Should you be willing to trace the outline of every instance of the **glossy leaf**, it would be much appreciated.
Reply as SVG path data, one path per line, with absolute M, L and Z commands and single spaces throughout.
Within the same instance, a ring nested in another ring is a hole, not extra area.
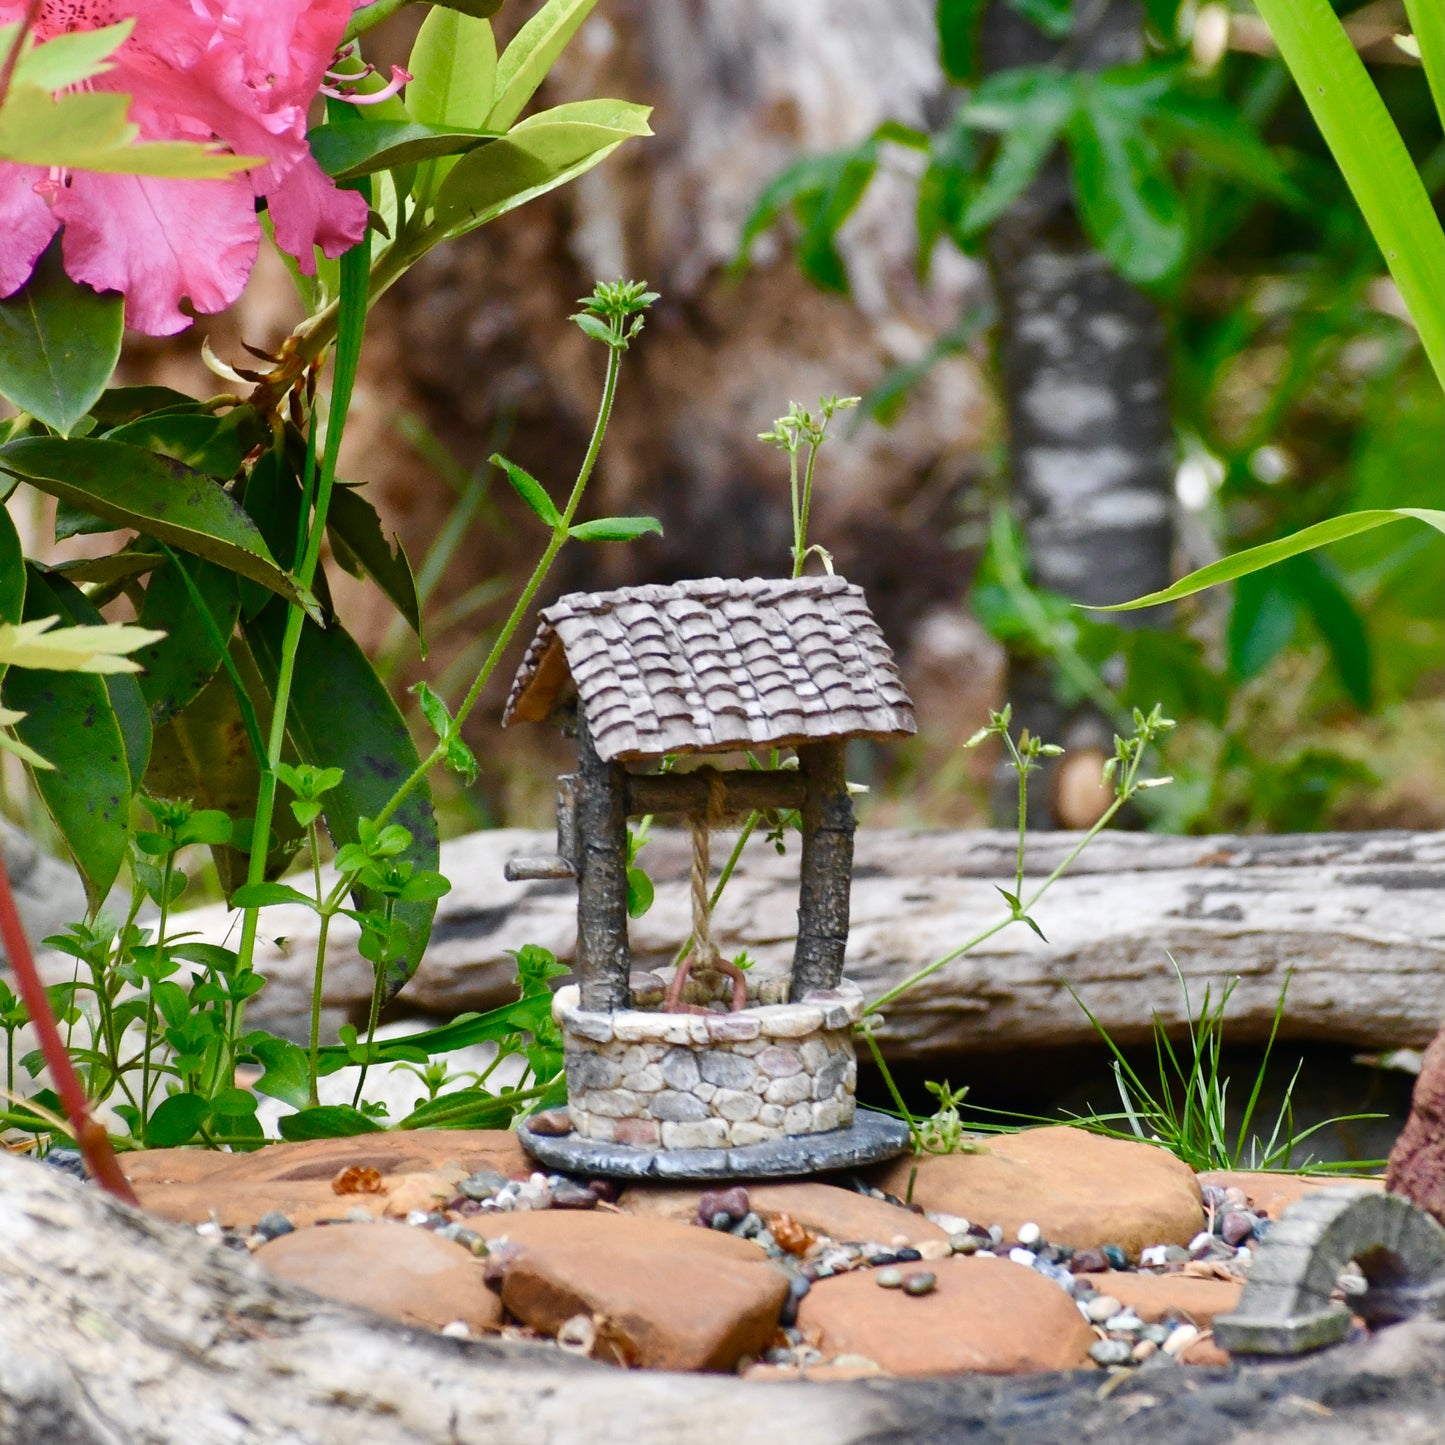
M 315 911 L 317 901 L 291 886 L 275 882 L 258 882 L 241 886 L 231 896 L 231 903 L 235 908 L 266 907 L 276 905 L 299 905 Z
M 594 8 L 598 0 L 549 0 L 523 25 L 497 62 L 494 81 L 495 97 L 485 123 L 493 129 L 505 130 L 512 126 L 573 36 Z
M 5 706 L 27 714 L 14 728 L 19 739 L 53 764 L 52 770 L 35 770 L 32 775 L 41 798 L 80 871 L 92 907 L 98 905 L 113 885 L 126 854 L 131 784 L 125 741 L 103 678 L 89 673 L 62 673 L 13 668 L 6 673 L 1 694 Z M 65 614 L 46 578 L 32 572 L 28 580 L 24 615 L 27 619 Z
M 561 185 L 595 166 L 628 138 L 653 134 L 647 123 L 650 108 L 616 100 L 593 100 L 566 104 L 533 116 L 514 127 L 505 138 L 462 157 L 440 188 L 433 207 L 436 224 L 450 235 L 460 235 Z
M 0 623 L 17 623 L 22 620 L 24 599 L 26 588 L 26 572 L 21 542 L 13 520 L 7 510 L 0 506 Z
M 159 454 L 219 480 L 228 480 L 238 473 L 246 456 L 267 438 L 268 431 L 253 408 L 241 405 L 222 415 L 199 411 L 187 413 L 173 411 L 132 420 L 107 433 L 107 440 L 124 442 Z
M 327 518 L 327 533 L 337 561 L 356 576 L 364 573 L 372 579 L 420 639 L 422 635 L 422 622 L 415 578 L 409 561 L 398 540 L 385 538 L 377 511 L 355 487 L 337 483 L 332 493 Z M 424 641 L 420 652 L 426 657 Z
M 418 768 L 420 760 L 403 718 L 363 652 L 337 622 L 323 631 L 308 621 L 303 629 L 297 653 L 288 732 L 302 760 L 318 766 L 343 769 L 343 782 L 325 794 L 325 825 L 335 845 L 359 842 L 361 818 L 376 818 L 400 784 Z M 413 840 L 401 857 L 419 871 L 436 869 L 439 859 L 438 833 L 429 786 L 423 781 L 389 820 L 409 830 Z M 429 935 L 436 902 L 399 902 L 394 913 L 412 932 L 405 959 L 388 969 L 387 998 L 393 996 L 414 972 Z M 267 685 L 275 686 L 286 610 L 275 602 L 243 628 L 246 638 Z M 364 908 L 378 908 L 381 901 L 367 890 L 358 890 Z
M 483 1014 L 464 1014 L 447 1024 L 400 1038 L 375 1041 L 371 1057 L 373 1062 L 397 1061 L 413 1057 L 418 1049 L 431 1056 L 462 1049 L 486 1042 L 498 1042 L 520 1031 L 536 1033 L 550 1019 L 551 991 L 543 991 Z M 343 1044 L 322 1047 L 320 1054 L 330 1068 L 343 1066 L 351 1060 Z
M 90 410 L 99 428 L 106 429 L 117 427 L 145 416 L 175 412 L 192 412 L 200 405 L 194 397 L 165 386 L 149 384 L 107 388 Z
M 128 550 L 96 558 L 82 558 L 59 563 L 39 565 L 39 570 L 61 577 L 73 582 L 90 584 L 108 588 L 119 582 L 142 576 L 160 566 L 163 560 L 158 554 Z
M 291 1142 L 313 1139 L 356 1136 L 376 1132 L 382 1132 L 383 1126 L 356 1109 L 345 1105 L 324 1105 L 302 1109 L 280 1118 L 278 1128 L 283 1139 Z
M 58 237 L 42 255 L 29 281 L 18 292 L 0 301 L 0 392 L 16 406 L 62 434 L 67 434 L 101 397 L 118 361 L 123 327 L 123 297 L 118 293 L 99 294 L 88 286 L 72 281 L 63 269 Z
M 575 540 L 620 542 L 633 540 L 645 534 L 662 535 L 663 530 L 659 521 L 651 517 L 608 517 L 582 523 L 569 528 L 568 536 Z
M 499 454 L 494 454 L 488 459 L 492 464 L 501 468 L 505 472 L 512 487 L 533 512 L 549 527 L 555 528 L 560 521 L 560 514 L 552 500 L 538 480 L 524 469 Z M 598 319 L 589 317 L 593 322 Z
M 486 19 L 473 18 L 433 4 L 419 31 L 406 67 L 413 77 L 406 90 L 406 106 L 419 123 L 481 130 L 495 98 L 497 52 L 494 32 Z M 425 206 L 455 164 L 451 158 L 442 158 L 420 167 L 413 189 L 420 205 Z
M 1404 0 L 1410 27 L 1420 52 L 1420 57 L 1442 126 L 1445 127 L 1445 7 L 1433 0 Z
M 291 600 L 300 598 L 293 581 L 277 565 L 254 523 L 229 495 L 212 480 L 173 461 L 112 440 L 23 437 L 0 446 L 0 469 L 110 522 L 115 527 L 130 527 L 227 568 Z
M 129 672 L 105 673 L 103 680 L 124 741 L 127 762 L 134 792 L 145 776 L 152 746 L 152 727 L 145 699 L 137 676 Z M 59 612 L 68 622 L 88 627 L 104 626 L 105 619 L 80 590 L 64 578 L 52 576 L 39 582 L 57 605 Z
M 239 592 L 234 576 L 221 568 L 190 558 L 178 558 L 176 563 L 165 562 L 149 580 L 138 620 L 141 626 L 165 631 L 165 638 L 140 650 L 135 656 L 145 669 L 138 682 L 154 725 L 162 724 L 191 704 L 214 675 L 221 662 L 223 641 L 231 636 L 239 613 Z M 212 622 L 209 627 L 177 566 L 185 566 Z
M 440 158 L 460 155 L 496 139 L 497 132 L 459 128 L 453 125 L 434 125 L 413 121 L 379 121 L 324 125 L 313 129 L 307 137 L 314 155 L 325 173 L 340 181 Z
M 1350 512 L 1314 525 L 1284 538 L 1243 551 L 1191 573 L 1170 587 L 1121 604 L 1088 608 L 1099 611 L 1125 611 L 1176 601 L 1223 582 L 1231 581 L 1283 560 L 1373 529 L 1407 519 L 1415 519 L 1445 534 L 1445 509 L 1395 508 Z
M 243 1054 L 259 1062 L 265 1071 L 255 1085 L 256 1091 L 300 1109 L 305 1107 L 310 1097 L 309 1061 L 306 1052 L 292 1041 L 276 1036 L 253 1034 L 243 1041 Z
M 1173 185 L 1157 146 L 1141 127 L 1139 109 L 1132 99 L 1096 77 L 1082 76 L 1077 79 L 1080 100 L 1067 129 L 1076 203 L 1084 229 L 1097 247 L 1126 279 L 1142 284 L 1161 280 L 1176 271 L 1184 258 L 1189 238 L 1184 202 Z

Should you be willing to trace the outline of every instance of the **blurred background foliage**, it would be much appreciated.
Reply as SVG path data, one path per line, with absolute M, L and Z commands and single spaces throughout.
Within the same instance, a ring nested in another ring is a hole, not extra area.
M 981 261 L 996 223 L 1063 139 L 1085 233 L 1163 316 L 1174 449 L 1169 569 L 1175 574 L 1349 508 L 1439 504 L 1445 469 L 1445 405 L 1371 239 L 1257 15 L 1244 0 L 989 0 L 1067 56 L 1074 28 L 1110 6 L 1127 8 L 1143 40 L 1141 56 L 1068 86 L 978 79 L 972 29 L 985 19 L 983 0 L 697 0 L 606 0 L 538 99 L 548 104 L 599 91 L 655 104 L 655 139 L 560 196 L 506 218 L 430 261 L 376 307 L 343 461 L 412 555 L 430 654 L 327 560 L 339 604 L 424 737 L 408 687 L 422 676 L 444 697 L 472 673 L 533 559 L 533 533 L 484 457 L 501 448 L 545 481 L 569 476 L 584 446 L 595 382 L 563 319 L 596 275 L 644 275 L 663 295 L 630 362 L 596 485 L 602 510 L 656 512 L 667 538 L 564 556 L 556 590 L 787 569 L 786 479 L 755 437 L 794 399 L 861 391 L 866 403 L 824 460 L 814 535 L 868 592 L 920 704 L 924 733 L 913 747 L 850 759 L 851 774 L 870 784 L 864 821 L 957 826 L 989 822 L 989 764 L 959 750 L 1022 663 L 1039 669 L 1062 707 L 1088 704 L 1106 719 L 1158 701 L 1179 723 L 1166 758 L 1177 785 L 1151 794 L 1142 824 L 1172 832 L 1445 826 L 1445 539 L 1423 528 L 1393 526 L 1178 605 L 1160 626 L 1125 628 L 1032 581 L 1028 531 L 1011 512 L 1007 423 L 997 349 L 999 303 Z M 534 730 L 498 731 L 499 691 L 468 731 L 484 771 L 475 789 L 437 780 L 445 833 L 501 824 L 546 826 L 566 747 Z M 1445 189 L 1445 149 L 1421 69 L 1392 39 L 1407 28 L 1400 0 L 1336 1 L 1438 204 Z M 208 324 L 218 354 L 274 345 L 295 318 L 285 275 L 263 265 L 235 313 Z M 188 359 L 195 347 L 132 340 L 121 379 L 163 381 L 202 396 L 218 387 Z M 379 37 L 374 60 L 404 59 L 420 16 L 404 10 Z M 527 18 L 527 0 L 508 0 L 495 22 L 503 38 Z

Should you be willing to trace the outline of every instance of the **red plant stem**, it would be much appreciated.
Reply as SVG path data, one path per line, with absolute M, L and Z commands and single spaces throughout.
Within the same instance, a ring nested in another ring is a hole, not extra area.
M 91 1114 L 86 1097 L 73 1068 L 36 966 L 15 902 L 3 856 L 0 856 L 0 939 L 9 958 L 30 1019 L 37 1032 L 43 1054 L 89 1173 L 100 1186 L 126 1203 L 139 1208 L 140 1202 L 122 1171 L 104 1127 Z
M 28 34 L 36 22 L 43 0 L 29 0 L 26 12 L 21 19 L 13 44 L 0 69 L 0 105 L 3 105 Z

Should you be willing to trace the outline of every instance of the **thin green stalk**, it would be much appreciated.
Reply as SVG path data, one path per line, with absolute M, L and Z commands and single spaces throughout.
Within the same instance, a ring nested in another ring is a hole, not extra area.
M 327 939 L 332 913 L 325 905 L 326 901 L 321 873 L 318 830 L 314 819 L 307 828 L 313 867 L 313 881 L 318 905 L 319 921 L 312 991 L 308 1066 L 309 1088 L 309 1102 L 313 1107 L 319 1104 L 318 1086 L 319 1070 L 320 1027 Z
M 821 438 L 810 445 L 803 483 L 801 507 L 797 514 L 797 542 L 794 560 L 794 578 L 801 577 L 807 555 L 807 539 L 814 479 L 817 458 L 822 442 Z M 796 473 L 796 458 L 794 458 L 794 476 Z
M 533 600 L 568 537 L 568 533 L 598 457 L 615 398 L 622 351 L 614 347 L 609 350 L 602 397 L 589 445 L 566 505 L 541 556 L 468 691 L 453 717 L 450 737 L 457 736 L 531 606 Z M 450 738 L 442 738 L 393 795 L 374 820 L 378 827 L 386 823 L 432 768 L 444 759 Z

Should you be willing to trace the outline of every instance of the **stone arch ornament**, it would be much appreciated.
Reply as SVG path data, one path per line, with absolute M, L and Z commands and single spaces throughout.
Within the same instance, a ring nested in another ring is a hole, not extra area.
M 1347 1186 L 1320 1189 L 1290 1206 L 1259 1246 L 1236 1312 L 1214 1319 L 1215 1342 L 1235 1355 L 1292 1356 L 1338 1342 L 1348 1334 L 1354 1314 L 1373 1324 L 1388 1324 L 1419 1315 L 1445 1317 L 1445 1230 L 1434 1218 L 1399 1195 Z M 1367 1280 L 1367 1289 L 1344 1304 L 1331 1297 L 1341 1269 L 1354 1260 Z

